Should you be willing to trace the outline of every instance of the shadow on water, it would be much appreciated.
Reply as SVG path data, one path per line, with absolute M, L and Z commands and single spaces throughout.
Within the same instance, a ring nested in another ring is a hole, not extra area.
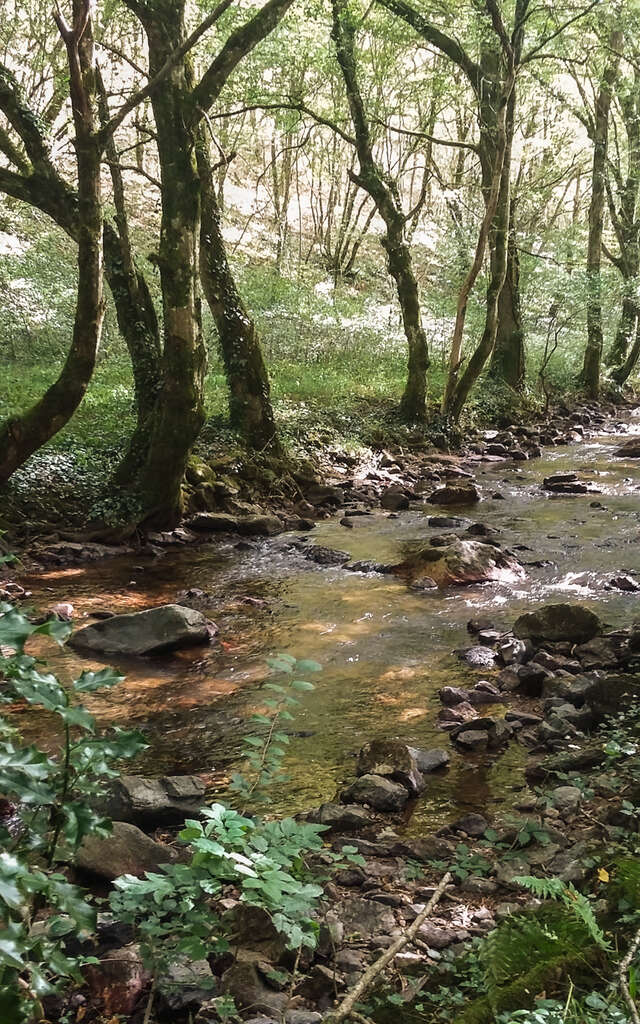
M 201 773 L 214 793 L 222 793 L 229 771 L 237 766 L 240 741 L 250 714 L 259 706 L 267 656 L 277 650 L 320 661 L 325 669 L 295 718 L 286 766 L 290 781 L 275 794 L 278 811 L 297 811 L 334 796 L 337 785 L 351 773 L 358 748 L 374 735 L 393 734 L 421 746 L 449 746 L 448 737 L 435 727 L 442 685 L 467 685 L 488 674 L 468 669 L 453 652 L 470 641 L 465 622 L 481 613 L 508 629 L 516 615 L 540 601 L 580 601 L 594 608 L 612 626 L 624 624 L 636 615 L 637 595 L 605 591 L 604 582 L 613 572 L 638 572 L 640 465 L 611 457 L 617 438 L 607 436 L 575 446 L 547 450 L 542 459 L 525 463 L 480 464 L 476 475 L 485 499 L 465 515 L 501 530 L 499 540 L 527 563 L 527 579 L 515 585 L 494 584 L 423 593 L 412 592 L 397 578 L 319 567 L 287 547 L 288 536 L 240 546 L 228 541 L 171 551 L 157 561 L 114 560 L 82 568 L 56 570 L 26 581 L 38 610 L 63 599 L 74 603 L 78 622 L 92 610 L 131 611 L 175 600 L 179 591 L 197 587 L 210 594 L 211 614 L 220 627 L 220 644 L 153 659 L 115 661 L 127 678 L 125 685 L 91 699 L 91 709 L 100 722 L 142 728 L 150 744 L 139 770 L 155 774 Z M 503 754 L 474 759 L 454 753 L 449 771 L 430 778 L 427 790 L 413 808 L 408 827 L 414 832 L 445 823 L 461 811 L 508 808 L 523 784 L 524 753 L 515 743 Z M 319 523 L 309 542 L 347 550 L 354 559 L 397 562 L 403 552 L 439 531 L 426 525 L 434 507 L 424 505 L 393 519 L 382 513 L 356 519 L 348 532 L 335 520 Z M 542 478 L 552 473 L 577 470 L 601 492 L 598 496 L 550 497 L 541 490 Z M 66 681 L 80 670 L 105 664 L 66 650 L 50 658 L 54 668 Z M 49 743 L 51 721 L 30 713 L 21 724 L 27 738 Z M 245 604 L 246 596 L 266 603 L 265 608 Z M 489 498 L 498 490 L 505 500 Z M 595 497 L 604 508 L 591 507 Z

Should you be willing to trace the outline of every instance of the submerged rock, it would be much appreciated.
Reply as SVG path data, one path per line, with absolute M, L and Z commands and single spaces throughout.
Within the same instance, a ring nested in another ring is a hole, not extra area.
M 613 452 L 614 456 L 624 458 L 631 458 L 633 459 L 640 458 L 640 437 L 636 436 L 629 439 Z
M 349 832 L 360 830 L 372 824 L 373 817 L 360 806 L 356 805 L 344 805 L 328 802 L 313 810 L 307 816 L 307 820 L 315 823 L 324 825 L 331 829 Z
M 501 551 L 492 544 L 457 538 L 445 538 L 445 543 L 431 544 L 420 549 L 398 568 L 408 573 L 414 579 L 419 579 L 426 574 L 440 586 L 459 585 L 490 581 L 515 582 L 524 578 L 524 570 L 515 557 Z
M 409 750 L 415 759 L 420 773 L 427 774 L 436 771 L 449 765 L 450 761 L 450 755 L 448 751 L 441 748 L 436 748 L 425 750 L 409 747 Z
M 513 628 L 514 635 L 522 639 L 530 639 L 535 642 L 568 640 L 573 643 L 585 643 L 597 635 L 602 629 L 600 619 L 589 609 L 581 605 L 553 604 L 544 606 L 533 612 L 523 614 L 516 621 Z
M 208 643 L 212 634 L 212 625 L 199 611 L 175 604 L 169 604 L 134 613 L 115 616 L 84 628 L 73 634 L 68 643 L 74 648 L 112 654 L 132 655 L 137 656 L 161 653 L 179 648 Z

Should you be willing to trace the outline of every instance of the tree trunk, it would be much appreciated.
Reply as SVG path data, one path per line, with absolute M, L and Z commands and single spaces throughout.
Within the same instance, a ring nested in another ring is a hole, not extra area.
M 609 40 L 610 53 L 596 100 L 593 134 L 592 192 L 589 210 L 589 222 L 587 265 L 587 337 L 582 374 L 582 380 L 586 394 L 594 400 L 599 396 L 603 340 L 601 285 L 601 260 L 606 190 L 606 169 L 608 149 L 609 119 L 613 88 L 618 72 L 622 42 L 622 32 L 614 29 Z
M 504 283 L 500 293 L 498 304 L 498 319 L 495 344 L 492 356 L 490 371 L 494 378 L 505 383 L 515 391 L 520 391 L 524 385 L 525 373 L 524 331 L 522 319 L 520 296 L 520 267 L 516 239 L 512 201 L 511 208 L 507 255 L 507 266 Z
M 493 236 L 493 243 L 490 262 L 491 271 L 486 300 L 486 314 L 483 335 L 456 387 L 450 402 L 449 412 L 454 421 L 458 420 L 473 386 L 481 373 L 494 348 L 498 324 L 499 297 L 503 287 L 507 271 L 510 197 L 510 175 L 503 170 L 497 208 L 492 230 Z
M 407 380 L 400 407 L 403 417 L 410 421 L 424 420 L 426 416 L 427 371 L 429 366 L 428 344 L 421 318 L 419 287 L 413 268 L 411 250 L 406 238 L 407 219 L 402 210 L 397 184 L 385 176 L 374 157 L 369 125 L 359 87 L 354 49 L 354 26 L 343 0 L 332 0 L 333 19 L 332 36 L 335 42 L 337 59 L 345 82 L 346 92 L 355 133 L 355 142 L 359 165 L 359 174 L 351 174 L 352 179 L 371 196 L 385 225 L 385 233 L 382 243 L 387 255 L 389 272 L 395 281 L 408 350 L 408 369 Z
M 95 138 L 95 84 L 93 72 L 93 43 L 89 13 L 89 0 L 74 0 L 72 29 L 60 17 L 56 18 L 67 49 L 70 73 L 70 92 L 76 137 L 75 142 L 78 178 L 78 280 L 75 319 L 71 347 L 60 376 L 40 400 L 22 416 L 6 422 L 0 431 L 0 483 L 5 483 L 16 469 L 66 425 L 80 404 L 93 374 L 104 315 L 102 249 L 103 228 L 100 171 L 100 149 Z
M 633 345 L 629 351 L 623 364 L 612 371 L 611 376 L 614 381 L 620 385 L 625 383 L 637 365 L 640 354 L 640 311 L 636 304 L 634 311 L 633 323 L 635 324 L 635 340 Z
M 622 308 L 616 331 L 616 335 L 608 356 L 607 362 L 610 367 L 617 367 L 621 370 L 629 351 L 629 346 L 634 335 L 637 316 L 637 302 L 633 296 L 625 295 L 623 299 Z M 616 379 L 616 371 L 611 374 Z
M 113 476 L 114 484 L 121 486 L 130 484 L 135 478 L 148 453 L 150 423 L 160 389 L 160 369 L 161 349 L 156 311 L 145 279 L 136 268 L 131 244 L 125 196 L 125 187 L 114 137 L 109 135 L 105 149 L 112 181 L 117 231 L 105 224 L 104 250 L 107 275 L 115 302 L 118 324 L 130 354 L 134 381 L 134 391 L 137 422 L 126 453 Z M 96 75 L 101 126 L 109 122 L 108 99 L 99 69 Z
M 188 120 L 185 100 L 193 86 L 189 60 L 184 58 L 151 97 L 157 133 L 157 144 L 162 184 L 162 203 L 159 260 L 164 320 L 164 337 L 161 390 L 151 419 L 148 451 L 140 472 L 137 488 L 143 505 L 141 521 L 158 528 L 172 528 L 179 522 L 182 512 L 182 484 L 190 451 L 201 430 L 205 418 L 203 397 L 206 356 L 202 333 L 198 277 L 200 218 L 200 189 L 196 163 L 195 130 Z M 146 6 L 142 15 L 149 46 L 150 75 L 155 75 L 185 39 L 184 0 L 173 4 L 157 3 L 150 12 Z
M 204 128 L 200 129 L 197 156 L 202 198 L 200 245 L 200 276 L 205 296 L 216 324 L 229 392 L 229 408 L 231 425 L 240 432 L 250 447 L 260 449 L 270 446 L 273 452 L 279 451 L 275 422 L 270 397 L 270 385 L 256 326 L 241 298 L 228 262 L 211 163 L 210 151 Z

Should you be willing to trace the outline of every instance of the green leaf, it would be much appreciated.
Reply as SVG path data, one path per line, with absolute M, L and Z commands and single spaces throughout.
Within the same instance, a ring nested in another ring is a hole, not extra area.
M 85 671 L 74 681 L 73 685 L 76 692 L 92 692 L 105 687 L 112 687 L 122 682 L 125 678 L 112 668 L 106 668 L 97 672 Z
M 311 691 L 315 690 L 315 685 L 306 681 L 300 680 L 296 680 L 291 683 L 291 689 L 296 691 L 303 692 Z
M 302 672 L 323 672 L 323 666 L 315 661 L 307 659 L 298 660 L 296 667 Z

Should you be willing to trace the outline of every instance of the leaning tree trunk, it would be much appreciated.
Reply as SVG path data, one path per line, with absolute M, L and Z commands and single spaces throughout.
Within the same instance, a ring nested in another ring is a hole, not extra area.
M 407 380 L 400 407 L 403 417 L 409 421 L 424 420 L 426 416 L 427 371 L 429 366 L 428 344 L 421 317 L 419 288 L 412 264 L 411 250 L 406 238 L 407 219 L 402 210 L 397 184 L 386 177 L 375 160 L 369 125 L 358 81 L 354 47 L 355 28 L 344 0 L 332 0 L 332 35 L 336 48 L 336 55 L 345 82 L 346 92 L 355 133 L 355 142 L 360 172 L 349 176 L 371 196 L 385 225 L 385 234 L 382 241 L 387 256 L 389 272 L 395 281 L 408 350 L 408 369 Z
M 74 0 L 73 27 L 69 28 L 59 14 L 56 19 L 67 50 L 70 74 L 70 92 L 76 137 L 75 142 L 78 179 L 78 280 L 75 319 L 71 347 L 59 377 L 38 402 L 23 415 L 6 422 L 0 431 L 0 483 L 6 482 L 14 471 L 63 427 L 73 415 L 83 398 L 94 371 L 104 315 L 102 251 L 103 224 L 100 173 L 101 152 L 95 136 L 95 84 L 93 70 L 93 44 L 89 14 L 90 0 Z
M 493 243 L 490 262 L 491 266 L 490 280 L 487 290 L 485 324 L 481 340 L 471 357 L 453 392 L 448 411 L 454 421 L 458 420 L 470 393 L 481 373 L 494 348 L 498 324 L 499 297 L 503 287 L 507 271 L 507 263 L 509 224 L 509 196 L 510 188 L 509 175 L 503 172 L 497 210 L 492 229 Z
M 606 187 L 606 168 L 608 151 L 609 119 L 613 88 L 618 72 L 623 33 L 615 29 L 610 36 L 610 53 L 596 100 L 593 134 L 592 194 L 590 204 L 587 261 L 587 338 L 582 373 L 582 381 L 586 394 L 593 399 L 599 396 L 603 341 L 601 278 L 601 263 Z
M 470 393 L 494 349 L 498 327 L 500 297 L 506 279 L 508 264 L 511 204 L 511 153 L 515 109 L 513 95 L 516 67 L 510 66 L 503 81 L 499 77 L 503 70 L 499 55 L 488 49 L 483 55 L 487 72 L 492 74 L 493 84 L 490 90 L 488 81 L 482 111 L 482 129 L 480 149 L 485 216 L 476 252 L 475 266 L 480 251 L 484 253 L 483 236 L 489 222 L 490 279 L 487 289 L 485 323 L 481 339 L 460 378 L 457 368 L 452 366 L 445 396 L 444 412 L 454 420 L 458 420 Z
M 114 297 L 119 328 L 130 354 L 134 383 L 136 426 L 129 442 L 128 448 L 113 477 L 113 482 L 120 486 L 130 484 L 135 478 L 148 453 L 149 429 L 160 389 L 160 371 L 161 349 L 156 312 L 146 280 L 136 267 L 131 243 L 123 177 L 114 137 L 110 134 L 106 141 L 105 152 L 110 169 L 117 231 L 105 222 L 104 250 L 106 274 Z M 109 122 L 108 98 L 99 69 L 97 73 L 98 107 L 102 127 Z
M 270 396 L 270 384 L 256 325 L 245 306 L 236 285 L 228 260 L 223 236 L 209 147 L 204 128 L 200 129 L 197 157 L 202 199 L 200 242 L 200 277 L 204 293 L 216 325 L 229 393 L 229 409 L 231 425 L 240 432 L 249 446 L 261 450 L 269 446 L 273 453 L 280 451 Z
M 164 321 L 164 340 L 161 389 L 149 426 L 150 433 L 148 452 L 139 474 L 136 488 L 142 504 L 141 522 L 160 528 L 173 528 L 180 519 L 183 509 L 182 484 L 190 452 L 205 420 L 203 397 L 206 355 L 202 332 L 198 277 L 200 218 L 200 185 L 197 171 L 195 128 L 188 122 L 185 100 L 193 85 L 189 62 L 184 58 L 152 95 L 162 187 L 161 233 L 158 257 L 161 283 Z M 185 39 L 183 1 L 170 5 L 157 3 L 150 12 L 145 8 L 144 21 L 149 47 L 150 73 L 153 77 Z

